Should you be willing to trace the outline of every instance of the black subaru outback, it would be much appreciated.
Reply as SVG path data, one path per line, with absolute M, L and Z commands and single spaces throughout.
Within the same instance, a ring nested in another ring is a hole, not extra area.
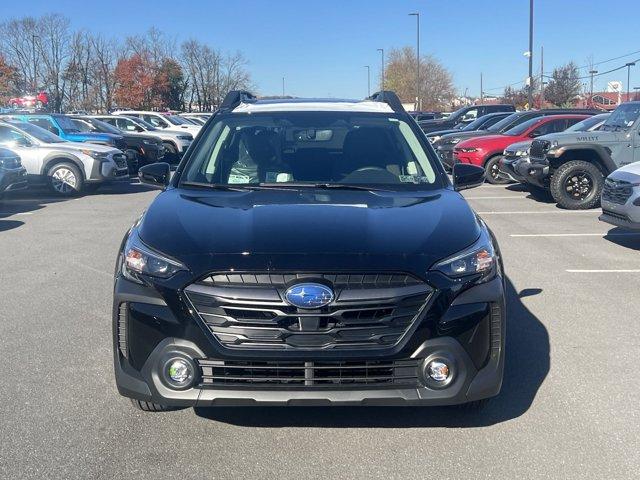
M 364 101 L 288 100 L 260 101 L 247 92 L 231 92 L 191 147 L 172 177 L 167 163 L 150 164 L 140 169 L 141 181 L 164 189 L 124 237 L 117 262 L 113 311 L 115 371 L 118 390 L 142 410 L 158 411 L 187 406 L 244 405 L 423 405 L 467 404 L 477 406 L 499 393 L 503 377 L 505 326 L 504 277 L 499 250 L 492 233 L 457 191 L 482 184 L 484 170 L 471 165 L 455 165 L 452 184 L 416 122 L 404 111 L 394 92 L 381 92 Z

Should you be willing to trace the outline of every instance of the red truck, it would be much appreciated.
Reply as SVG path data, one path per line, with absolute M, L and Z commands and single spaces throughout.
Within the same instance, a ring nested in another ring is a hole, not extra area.
M 10 107 L 15 108 L 21 109 L 34 108 L 43 108 L 47 106 L 48 102 L 48 96 L 46 92 L 41 91 L 34 95 L 26 95 L 19 97 L 11 98 L 8 103 Z
M 514 143 L 532 139 L 544 135 L 563 131 L 574 124 L 590 116 L 582 114 L 569 114 L 537 117 L 516 126 L 502 134 L 470 138 L 457 144 L 454 150 L 454 162 L 472 164 L 485 167 L 487 181 L 494 184 L 507 184 L 510 180 L 500 172 L 499 163 L 505 148 Z

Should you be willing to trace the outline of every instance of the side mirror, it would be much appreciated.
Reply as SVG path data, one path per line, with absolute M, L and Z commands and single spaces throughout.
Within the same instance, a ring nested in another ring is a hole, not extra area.
M 33 145 L 27 138 L 23 137 L 17 137 L 16 139 L 11 142 L 14 146 L 19 147 L 30 147 Z
M 158 162 L 153 164 L 145 165 L 139 169 L 139 178 L 142 183 L 158 188 L 164 189 L 169 185 L 170 179 L 170 164 L 163 162 Z
M 452 178 L 453 176 L 453 185 L 455 190 L 459 191 L 480 186 L 485 182 L 485 169 L 476 165 L 457 163 L 453 167 Z

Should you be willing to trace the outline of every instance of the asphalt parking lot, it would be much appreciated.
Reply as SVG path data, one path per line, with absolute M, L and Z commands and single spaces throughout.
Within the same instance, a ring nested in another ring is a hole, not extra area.
M 2 357 L 0 470 L 2 478 L 463 478 L 637 478 L 640 461 L 637 367 L 640 351 L 638 316 L 640 309 L 640 235 L 613 229 L 597 220 L 599 211 L 566 211 L 533 199 L 518 187 L 486 186 L 465 192 L 473 207 L 484 217 L 499 239 L 509 279 L 507 365 L 502 393 L 480 414 L 464 413 L 452 408 L 225 408 L 146 414 L 133 409 L 115 390 L 112 368 L 111 333 L 111 288 L 115 255 L 124 232 L 157 193 L 138 184 L 107 187 L 90 196 L 59 201 L 43 193 L 26 193 L 0 203 L 0 249 L 2 253 L 0 331 Z

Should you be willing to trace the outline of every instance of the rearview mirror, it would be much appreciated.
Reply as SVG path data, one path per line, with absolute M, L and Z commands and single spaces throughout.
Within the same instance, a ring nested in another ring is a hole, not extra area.
M 453 167 L 452 175 L 454 190 L 459 191 L 472 188 L 477 187 L 483 184 L 485 180 L 485 168 L 474 165 L 460 163 L 456 163 Z
M 155 187 L 164 189 L 169 185 L 170 177 L 170 164 L 163 162 L 158 162 L 153 164 L 145 165 L 139 169 L 139 176 L 141 183 Z

